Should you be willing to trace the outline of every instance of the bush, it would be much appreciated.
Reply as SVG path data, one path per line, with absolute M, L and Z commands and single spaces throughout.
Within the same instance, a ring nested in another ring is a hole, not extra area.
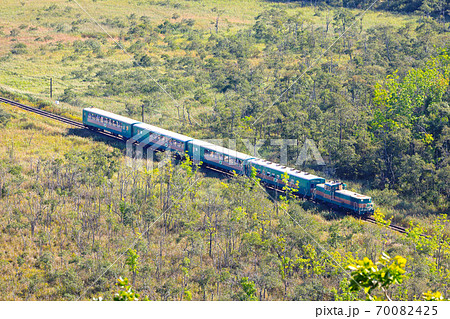
M 2 109 L 0 109 L 0 126 L 5 126 L 9 121 L 12 117 L 8 112 Z
M 24 44 L 22 43 L 18 43 L 12 46 L 11 53 L 14 54 L 18 55 L 22 54 L 26 54 L 28 52 L 26 48 L 28 47 Z

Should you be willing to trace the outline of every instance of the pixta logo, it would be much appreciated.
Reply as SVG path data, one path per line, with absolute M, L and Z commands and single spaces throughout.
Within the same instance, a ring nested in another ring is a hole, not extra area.
M 144 168 L 148 171 L 152 171 L 156 167 L 160 168 L 170 162 L 173 157 L 173 153 L 169 150 L 167 150 L 162 154 L 162 158 L 158 161 L 156 161 L 156 154 L 158 150 L 166 147 L 166 141 L 157 134 L 150 134 L 144 131 L 127 140 L 126 145 L 126 163 L 127 167 L 139 170 Z
M 161 167 L 168 163 L 174 154 L 169 139 L 153 133 L 143 131 L 129 139 L 126 144 L 127 166 L 136 169 L 141 169 L 145 166 L 146 170 L 152 170 L 154 166 Z M 249 139 L 241 139 L 240 142 L 247 148 L 244 152 L 253 157 L 262 158 L 260 151 L 263 146 L 270 147 L 279 147 L 279 157 L 272 160 L 286 167 L 290 161 L 295 166 L 301 166 L 307 163 L 312 163 L 318 165 L 326 165 L 314 141 L 306 138 L 302 146 L 296 139 L 273 139 L 269 140 L 261 139 L 257 140 L 252 143 Z M 227 141 L 221 139 L 209 139 L 199 143 L 193 142 L 191 147 L 184 147 L 182 152 L 178 147 L 177 153 L 182 156 L 187 150 L 195 165 L 202 161 L 201 154 L 201 148 L 207 148 L 210 143 L 219 147 L 219 153 L 221 148 L 227 148 L 233 150 L 237 149 L 237 139 L 231 139 Z M 289 147 L 302 147 L 297 151 L 298 157 L 288 159 L 288 151 Z M 162 160 L 155 162 L 157 150 L 165 150 Z

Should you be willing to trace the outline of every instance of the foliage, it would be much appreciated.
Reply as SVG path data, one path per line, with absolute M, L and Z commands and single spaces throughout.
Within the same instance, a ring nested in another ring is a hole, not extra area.
M 439 292 L 433 292 L 430 291 L 423 293 L 423 299 L 426 301 L 448 301 L 448 299 L 445 299 L 443 295 Z
M 390 256 L 383 252 L 375 265 L 370 259 L 366 257 L 362 260 L 356 260 L 348 266 L 348 269 L 352 271 L 351 276 L 352 274 L 350 287 L 352 291 L 359 291 L 362 287 L 369 300 L 380 300 L 380 298 L 374 295 L 376 289 L 381 289 L 386 299 L 391 300 L 390 296 L 388 294 L 389 287 L 396 284 L 401 284 L 403 281 L 406 263 L 406 259 L 400 256 L 396 256 L 392 260 Z
M 125 278 L 119 277 L 118 281 L 116 284 L 119 288 L 118 292 L 114 294 L 114 301 L 139 301 L 140 295 L 133 290 L 132 286 L 128 284 L 128 280 L 125 276 Z M 149 300 L 147 296 L 142 299 L 142 300 L 147 301 Z
M 436 1 L 386 1 L 375 4 L 376 9 L 416 14 L 396 15 L 383 11 L 363 13 L 368 1 L 327 1 L 299 2 L 229 1 L 218 10 L 212 1 L 142 1 L 135 7 L 122 0 L 114 3 L 122 15 L 114 18 L 101 1 L 90 1 L 88 11 L 99 13 L 98 20 L 118 42 L 91 28 L 91 22 L 77 12 L 75 3 L 56 4 L 31 0 L 23 8 L 5 2 L 0 38 L 11 44 L 0 47 L 1 85 L 16 89 L 15 94 L 2 89 L 1 95 L 79 119 L 82 107 L 91 105 L 140 120 L 143 111 L 146 122 L 197 138 L 220 138 L 236 140 L 236 149 L 246 153 L 259 147 L 258 141 L 266 140 L 259 150 L 261 156 L 278 163 L 279 145 L 270 145 L 271 138 L 298 140 L 287 148 L 288 165 L 332 179 L 348 179 L 349 188 L 372 196 L 378 208 L 374 217 L 384 224 L 412 225 L 406 237 L 290 196 L 297 186 L 288 185 L 272 195 L 281 200 L 274 203 L 260 187 L 254 169 L 251 181 L 238 176 L 218 180 L 188 159 L 180 164 L 160 165 L 154 170 L 135 170 L 124 166 L 123 145 L 89 133 L 30 115 L 2 104 L 0 142 L 1 272 L 0 291 L 6 300 L 76 300 L 84 290 L 86 300 L 102 294 L 106 300 L 114 299 L 111 285 L 119 276 L 131 278 L 121 289 L 129 294 L 137 292 L 154 300 L 227 300 L 249 298 L 239 280 L 245 276 L 260 300 L 355 300 L 364 293 L 350 289 L 343 267 L 352 256 L 366 256 L 372 261 L 381 250 L 409 259 L 402 285 L 392 284 L 385 289 L 392 300 L 415 300 L 425 291 L 448 291 L 450 256 L 446 242 L 449 224 L 440 217 L 449 209 L 450 154 L 448 33 Z M 296 164 L 305 139 L 314 140 L 327 166 L 306 161 Z M 49 69 L 52 73 L 54 96 L 61 102 L 47 101 Z M 131 248 L 135 249 L 115 264 L 119 253 Z M 18 27 L 16 21 L 29 18 L 32 23 Z M 382 287 L 380 283 L 370 294 L 378 298 Z M 4 121 L 2 113 L 17 114 Z M 388 266 L 374 265 L 379 270 Z
M 133 275 L 133 282 L 134 282 L 136 275 L 137 273 L 138 275 L 138 260 L 139 256 L 134 249 L 129 249 L 127 252 L 127 257 L 125 261 L 125 264 L 129 266 L 129 270 Z
M 243 293 L 240 298 L 241 301 L 257 301 L 255 283 L 249 280 L 248 277 L 242 277 L 240 280 L 240 284 L 243 290 Z
M 12 116 L 6 111 L 2 109 L 0 109 L 0 126 L 4 126 L 8 123 Z

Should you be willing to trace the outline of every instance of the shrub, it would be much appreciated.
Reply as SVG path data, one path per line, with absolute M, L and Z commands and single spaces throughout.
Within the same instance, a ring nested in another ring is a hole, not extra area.
M 28 52 L 26 48 L 28 47 L 24 44 L 22 43 L 18 43 L 12 46 L 11 53 L 14 54 L 20 55 L 21 54 L 26 54 Z

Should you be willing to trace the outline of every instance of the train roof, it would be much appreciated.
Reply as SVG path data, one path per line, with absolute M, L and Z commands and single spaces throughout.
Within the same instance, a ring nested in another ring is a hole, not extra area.
M 321 177 L 311 174 L 310 173 L 298 170 L 278 164 L 259 158 L 256 158 L 249 161 L 252 163 L 254 163 L 264 167 L 266 167 L 283 173 L 286 172 L 290 175 L 293 176 L 306 180 L 312 180 L 319 179 L 325 181 L 325 179 Z
M 363 199 L 371 199 L 371 197 L 357 193 L 347 190 L 338 190 L 335 192 L 344 195 L 346 195 L 354 198 Z
M 130 118 L 119 115 L 106 111 L 96 108 L 90 107 L 92 108 L 86 108 L 82 110 L 85 111 L 102 116 L 103 116 L 122 122 L 127 124 L 131 124 L 140 123 L 139 121 L 134 120 Z
M 362 199 L 371 199 L 371 197 L 361 194 L 357 193 L 347 190 L 336 190 L 335 193 L 336 193 L 348 196 L 353 198 Z M 317 187 L 321 187 L 324 188 L 326 184 L 330 186 L 338 184 L 342 184 L 341 182 L 337 181 L 327 181 L 326 183 L 318 184 Z
M 193 138 L 180 134 L 161 128 L 145 123 L 139 123 L 134 125 L 134 127 L 140 128 L 154 132 L 166 136 L 185 142 L 191 140 L 193 140 Z
M 326 181 L 325 185 L 332 186 L 339 185 L 343 184 L 344 186 L 345 184 L 339 181 Z
M 198 146 L 220 153 L 237 158 L 244 160 L 255 158 L 247 154 L 239 152 L 238 151 L 227 148 L 217 145 L 205 141 L 199 140 L 194 140 L 193 143 Z

